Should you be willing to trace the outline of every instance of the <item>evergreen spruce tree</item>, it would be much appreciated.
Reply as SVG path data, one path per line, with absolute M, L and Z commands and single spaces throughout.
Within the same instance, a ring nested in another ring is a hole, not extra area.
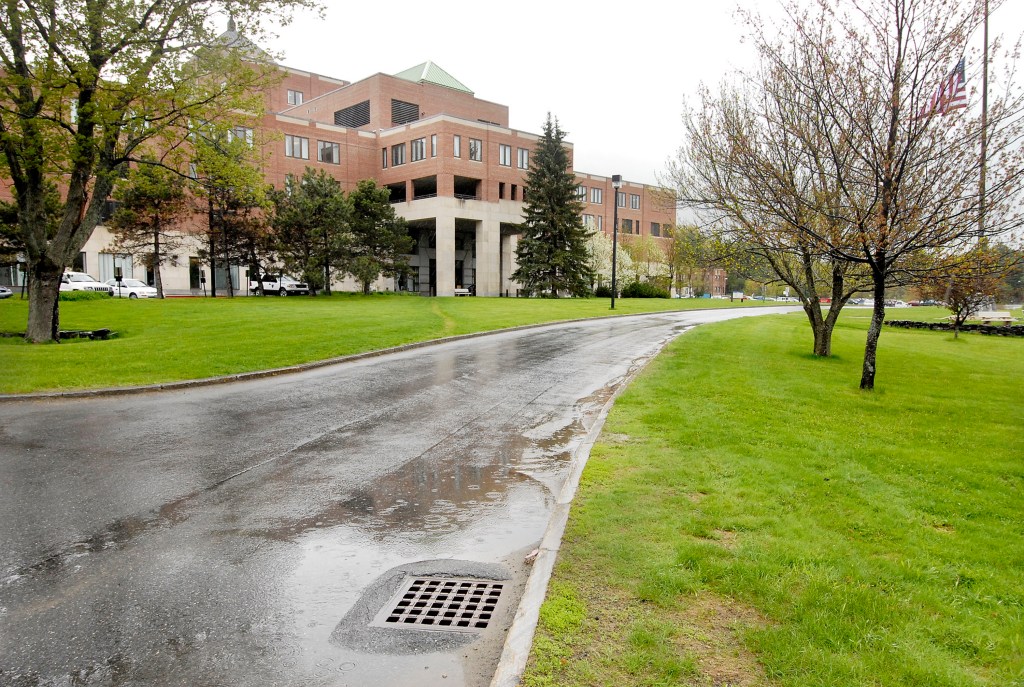
M 565 134 L 549 113 L 544 126 L 544 133 L 531 157 L 531 163 L 526 180 L 527 190 L 521 236 L 517 249 L 518 268 L 511 276 L 522 284 L 527 293 L 557 298 L 562 294 L 579 297 L 588 295 L 593 276 L 588 249 L 588 239 L 591 233 L 584 225 L 582 219 L 583 204 L 576 194 L 576 181 L 571 171 L 568 152 L 563 145 Z

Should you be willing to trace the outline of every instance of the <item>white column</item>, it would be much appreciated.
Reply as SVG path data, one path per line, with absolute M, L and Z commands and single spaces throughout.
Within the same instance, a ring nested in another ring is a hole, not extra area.
M 455 280 L 455 216 L 438 216 L 436 220 L 436 247 L 435 251 L 436 269 L 436 296 L 454 296 Z
M 492 297 L 498 296 L 500 292 L 500 223 L 493 220 L 485 220 L 477 223 L 476 228 L 476 248 L 475 252 L 476 266 L 476 295 Z
M 513 236 L 509 234 L 500 236 L 500 254 L 501 276 L 500 288 L 503 296 L 507 290 L 510 296 L 514 296 L 511 287 L 511 275 L 514 270 L 513 265 L 513 247 L 512 240 Z

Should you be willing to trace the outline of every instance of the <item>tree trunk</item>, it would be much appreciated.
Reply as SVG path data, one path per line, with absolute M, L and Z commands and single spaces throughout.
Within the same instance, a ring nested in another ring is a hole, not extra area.
M 58 303 L 60 282 L 63 268 L 49 261 L 41 261 L 33 265 L 28 283 L 29 303 L 29 314 L 25 337 L 28 342 L 38 343 L 56 340 L 59 328 L 59 314 Z
M 370 295 L 370 281 L 363 281 L 362 284 L 362 291 L 363 295 Z
M 874 302 L 871 322 L 866 341 L 860 388 L 864 390 L 873 390 L 876 371 L 876 362 L 877 344 L 884 319 L 884 313 L 885 281 L 884 274 L 880 274 L 876 271 L 874 275 L 874 281 L 873 290 Z
M 162 283 L 160 266 L 162 261 L 161 255 L 160 236 L 159 231 L 154 232 L 153 255 L 154 285 L 157 291 L 157 298 L 163 299 L 164 295 Z

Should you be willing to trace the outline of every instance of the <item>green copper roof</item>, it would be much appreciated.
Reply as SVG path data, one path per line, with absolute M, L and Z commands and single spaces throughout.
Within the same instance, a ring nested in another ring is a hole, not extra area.
M 432 62 L 429 61 L 403 71 L 393 76 L 418 83 L 430 83 L 465 92 L 471 95 L 474 94 L 471 90 L 443 69 Z

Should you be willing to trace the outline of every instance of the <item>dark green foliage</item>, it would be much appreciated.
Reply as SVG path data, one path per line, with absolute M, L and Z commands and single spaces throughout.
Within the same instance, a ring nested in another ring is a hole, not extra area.
M 670 296 L 668 291 L 653 284 L 642 282 L 633 282 L 622 289 L 622 298 L 669 298 Z
M 565 134 L 549 114 L 544 126 L 544 134 L 533 153 L 526 181 L 527 191 L 521 237 L 517 249 L 518 268 L 511 277 L 521 283 L 528 294 L 557 298 L 562 294 L 580 297 L 588 295 L 593 278 L 593 268 L 589 261 L 587 242 L 590 233 L 582 223 L 583 204 L 575 194 L 576 183 L 570 168 L 569 154 L 563 144 Z
M 79 301 L 102 300 L 107 300 L 112 297 L 106 292 L 88 291 L 61 291 L 59 294 L 59 301 Z
M 126 180 L 117 186 L 114 195 L 120 204 L 109 223 L 116 251 L 141 256 L 146 264 L 154 271 L 158 297 L 164 298 L 160 267 L 173 261 L 173 252 L 184 244 L 181 231 L 173 231 L 191 209 L 183 178 L 173 171 L 162 166 L 154 159 L 147 157 L 139 166 L 131 170 Z
M 339 182 L 324 171 L 307 167 L 300 182 L 292 184 L 290 188 L 272 193 L 274 208 L 272 244 L 286 271 L 301 277 L 313 291 L 324 289 L 328 294 L 334 273 L 344 262 L 352 240 L 349 224 L 351 205 L 344 195 Z
M 610 285 L 600 285 L 595 288 L 594 292 L 594 296 L 598 298 L 610 298 L 612 294 L 612 290 Z
M 390 194 L 388 188 L 378 187 L 373 180 L 362 180 L 348 196 L 352 209 L 350 224 L 352 232 L 352 241 L 345 270 L 361 283 L 364 295 L 370 293 L 370 284 L 381 275 L 395 275 L 408 267 L 405 256 L 413 249 L 413 239 L 409 236 L 406 220 L 397 216 L 389 200 Z

